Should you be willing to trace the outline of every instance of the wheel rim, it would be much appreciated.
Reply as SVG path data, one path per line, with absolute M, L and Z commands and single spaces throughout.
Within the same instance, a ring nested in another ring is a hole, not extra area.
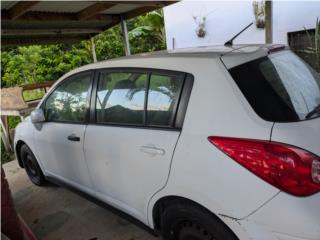
M 28 154 L 25 157 L 25 165 L 27 172 L 31 178 L 37 179 L 39 176 L 36 165 L 33 158 Z
M 184 222 L 181 227 L 180 229 L 179 236 L 178 240 L 214 240 L 215 238 L 204 228 L 202 226 L 192 222 Z

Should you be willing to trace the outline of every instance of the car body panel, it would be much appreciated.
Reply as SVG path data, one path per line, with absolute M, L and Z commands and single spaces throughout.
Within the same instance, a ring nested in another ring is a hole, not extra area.
M 315 194 L 308 197 L 295 197 L 286 193 L 282 192 L 275 197 L 253 214 L 243 221 L 248 225 L 252 224 L 264 227 L 267 231 L 279 236 L 279 239 L 303 239 L 317 240 L 320 239 L 320 209 L 319 205 L 320 201 L 320 193 Z M 288 238 L 285 238 L 286 234 Z
M 128 128 L 98 125 L 89 125 L 86 130 L 85 143 L 85 155 L 91 177 L 94 184 L 94 188 L 100 198 L 116 203 L 121 202 L 124 208 L 122 210 L 145 222 L 146 218 L 145 206 L 154 193 L 163 187 L 166 183 L 170 169 L 171 161 L 174 149 L 179 136 L 179 131 L 149 129 L 137 128 Z M 155 152 L 150 152 L 154 149 L 158 149 L 159 153 Z M 150 153 L 144 150 L 148 150 L 149 145 Z
M 320 117 L 316 117 L 316 118 L 298 122 L 286 123 L 275 123 L 272 133 L 272 140 L 274 141 L 281 142 L 300 147 L 317 155 L 320 156 Z
M 182 132 L 175 151 L 168 183 L 164 189 L 156 194 L 150 203 L 148 213 L 150 224 L 152 224 L 152 209 L 154 204 L 163 197 L 172 195 L 185 197 L 198 203 L 217 214 L 223 214 L 235 218 L 243 218 L 250 214 L 279 192 L 279 190 L 263 181 L 228 157 L 214 146 L 207 140 L 208 136 L 240 137 L 265 140 L 269 140 L 273 123 L 264 121 L 257 116 L 246 101 L 232 79 L 227 74 L 225 69 L 219 59 L 214 59 L 190 69 L 195 77 L 195 83 L 191 95 Z M 234 123 L 237 118 L 237 124 Z
M 135 217 L 152 228 L 154 227 L 153 210 L 157 202 L 168 195 L 186 198 L 195 202 L 212 212 L 231 228 L 241 240 L 258 239 L 270 239 L 274 240 L 301 239 L 305 236 L 316 239 L 319 229 L 319 208 L 313 211 L 319 204 L 319 193 L 308 198 L 297 198 L 281 192 L 252 173 L 224 154 L 207 140 L 208 136 L 219 136 L 278 141 L 298 146 L 319 155 L 319 118 L 296 123 L 274 123 L 263 120 L 254 111 L 226 69 L 236 65 L 265 55 L 268 48 L 264 46 L 240 46 L 232 48 L 221 47 L 215 53 L 215 47 L 206 49 L 186 51 L 181 50 L 170 53 L 147 54 L 91 64 L 81 67 L 66 74 L 56 82 L 46 96 L 52 92 L 57 84 L 72 75 L 83 71 L 110 68 L 150 68 L 185 72 L 193 75 L 194 82 L 182 130 L 172 131 L 114 126 L 102 126 L 90 123 L 72 128 L 62 128 L 56 132 L 52 129 L 47 129 L 47 138 L 38 138 L 37 131 L 46 124 L 32 124 L 29 119 L 19 124 L 16 131 L 15 144 L 20 140 L 25 142 L 35 154 L 45 175 L 51 175 Z M 139 147 L 146 144 L 151 144 L 164 149 L 169 154 L 164 157 L 142 157 Z M 72 144 L 64 142 L 71 129 L 81 135 L 81 144 L 76 147 Z M 50 162 L 58 159 L 63 164 L 80 164 L 69 173 L 64 169 L 58 174 L 60 167 Z M 54 136 L 56 147 L 51 149 L 46 141 Z M 59 155 L 70 155 L 69 160 L 62 160 Z M 290 220 L 296 228 L 290 228 Z M 300 216 L 304 223 L 299 226 Z M 44 159 L 45 155 L 50 155 L 50 159 Z M 83 156 L 79 156 L 81 147 Z M 156 180 L 148 182 L 150 177 Z M 45 96 L 38 107 L 45 101 Z M 80 176 L 74 174 L 76 169 Z M 36 144 L 33 137 L 37 138 Z M 76 155 L 70 156 L 75 151 Z
M 89 189 L 93 187 L 92 184 L 91 178 L 88 172 L 88 167 L 84 157 L 83 147 L 84 139 L 84 134 L 86 126 L 85 124 L 71 124 L 51 122 L 43 122 L 41 128 L 34 130 L 35 147 L 39 157 L 39 159 L 44 167 L 46 175 L 58 176 L 63 179 L 67 180 L 75 185 L 79 185 Z M 74 134 L 80 138 L 80 141 L 72 141 L 68 140 L 68 136 Z

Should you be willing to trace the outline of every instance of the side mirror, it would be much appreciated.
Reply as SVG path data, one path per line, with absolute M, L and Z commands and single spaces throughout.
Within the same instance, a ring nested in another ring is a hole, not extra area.
M 44 113 L 42 109 L 36 109 L 32 111 L 31 114 L 31 122 L 34 123 L 41 123 L 45 121 L 45 118 Z

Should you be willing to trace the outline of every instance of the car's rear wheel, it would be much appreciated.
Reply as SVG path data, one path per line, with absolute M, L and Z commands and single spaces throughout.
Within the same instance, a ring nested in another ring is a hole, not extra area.
M 232 231 L 219 219 L 211 213 L 205 209 L 195 204 L 189 203 L 174 203 L 167 207 L 164 211 L 161 218 L 161 233 L 165 240 L 236 240 L 238 239 Z
M 34 155 L 28 146 L 24 144 L 24 145 L 21 146 L 20 151 L 20 156 L 27 174 L 30 180 L 36 185 L 41 186 L 45 184 L 46 182 L 45 178 L 37 161 Z

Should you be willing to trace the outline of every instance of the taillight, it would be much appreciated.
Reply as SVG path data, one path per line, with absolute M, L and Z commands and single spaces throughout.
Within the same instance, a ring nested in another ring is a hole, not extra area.
M 298 196 L 308 196 L 320 191 L 320 158 L 313 154 L 300 148 L 280 143 L 260 140 L 245 139 L 209 136 L 208 140 L 223 152 L 243 166 L 264 180 L 283 191 Z

